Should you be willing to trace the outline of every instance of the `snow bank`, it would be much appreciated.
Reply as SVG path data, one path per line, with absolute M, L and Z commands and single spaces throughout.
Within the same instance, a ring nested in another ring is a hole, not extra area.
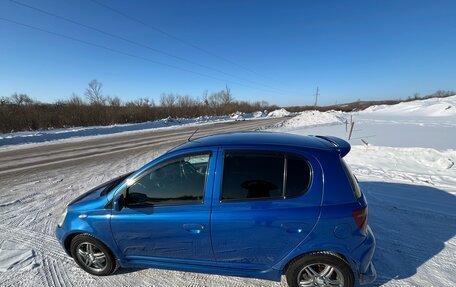
M 403 102 L 398 104 L 392 105 L 378 105 L 372 106 L 360 112 L 360 114 L 372 114 L 383 115 L 406 116 L 411 115 L 416 116 L 435 117 L 456 116 L 456 95 L 451 97 L 441 98 L 434 98 L 423 100 L 419 100 L 408 102 Z
M 296 116 L 278 125 L 278 127 L 282 128 L 292 128 L 307 127 L 319 125 L 334 124 L 340 123 L 345 121 L 344 113 L 335 111 L 322 112 L 316 111 L 305 111 L 300 113 Z
M 244 118 L 245 120 L 244 113 L 238 111 L 230 115 L 230 118 L 234 120 L 244 120 Z
M 266 117 L 268 115 L 268 111 L 266 110 L 262 111 L 259 111 L 252 113 L 253 118 L 257 118 Z
M 280 108 L 282 109 L 275 110 L 267 114 L 267 117 L 283 117 L 291 115 L 291 113 L 285 109 L 284 108 Z

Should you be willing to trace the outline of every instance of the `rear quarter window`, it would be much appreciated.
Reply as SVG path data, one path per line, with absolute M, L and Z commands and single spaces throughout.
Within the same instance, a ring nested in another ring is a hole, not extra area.
M 286 197 L 292 197 L 301 195 L 305 193 L 309 189 L 311 181 L 311 169 L 309 163 L 305 159 L 293 156 L 287 156 L 286 160 L 287 164 L 286 187 Z

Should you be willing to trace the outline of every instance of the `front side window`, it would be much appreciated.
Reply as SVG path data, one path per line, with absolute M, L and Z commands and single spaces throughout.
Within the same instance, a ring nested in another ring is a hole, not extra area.
M 196 203 L 203 203 L 205 185 L 210 155 L 209 153 L 201 154 L 179 157 L 171 160 L 158 167 L 146 172 L 127 189 L 127 195 L 126 202 L 128 206 L 153 205 L 158 205 L 162 204 L 169 205 Z
M 225 153 L 224 162 L 222 189 L 222 200 L 236 200 L 255 199 L 279 197 L 283 196 L 284 164 L 284 156 L 271 154 L 247 153 L 240 152 L 238 153 Z

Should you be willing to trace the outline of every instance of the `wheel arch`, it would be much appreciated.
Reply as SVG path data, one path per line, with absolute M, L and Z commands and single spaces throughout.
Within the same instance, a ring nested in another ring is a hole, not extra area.
M 75 231 L 67 236 L 64 241 L 64 247 L 67 254 L 71 257 L 72 257 L 71 250 L 71 243 L 74 238 L 79 235 L 86 235 L 91 237 L 97 240 L 103 244 L 111 253 L 114 257 L 116 257 L 115 254 L 110 245 L 100 238 L 92 234 L 85 231 Z
M 70 234 L 65 238 L 64 243 L 64 248 L 67 254 L 71 257 L 72 257 L 71 250 L 71 244 L 72 240 L 78 235 L 86 233 L 84 232 L 75 232 Z

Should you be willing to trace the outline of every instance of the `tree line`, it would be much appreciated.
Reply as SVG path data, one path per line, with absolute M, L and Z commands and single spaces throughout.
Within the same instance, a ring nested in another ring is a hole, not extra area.
M 165 93 L 161 95 L 157 104 L 150 98 L 142 98 L 123 102 L 119 97 L 104 95 L 102 83 L 96 80 L 92 80 L 85 89 L 84 97 L 74 94 L 65 100 L 60 100 L 53 103 L 43 103 L 33 100 L 29 95 L 16 93 L 8 97 L 0 97 L 0 132 L 5 133 L 19 131 L 82 126 L 105 125 L 146 122 L 170 117 L 175 118 L 192 118 L 207 115 L 217 116 L 230 114 L 238 111 L 247 113 L 261 110 L 278 108 L 265 101 L 259 101 L 253 102 L 236 100 L 228 86 L 217 92 L 212 93 L 204 92 L 201 97 L 195 97 L 170 93 Z

